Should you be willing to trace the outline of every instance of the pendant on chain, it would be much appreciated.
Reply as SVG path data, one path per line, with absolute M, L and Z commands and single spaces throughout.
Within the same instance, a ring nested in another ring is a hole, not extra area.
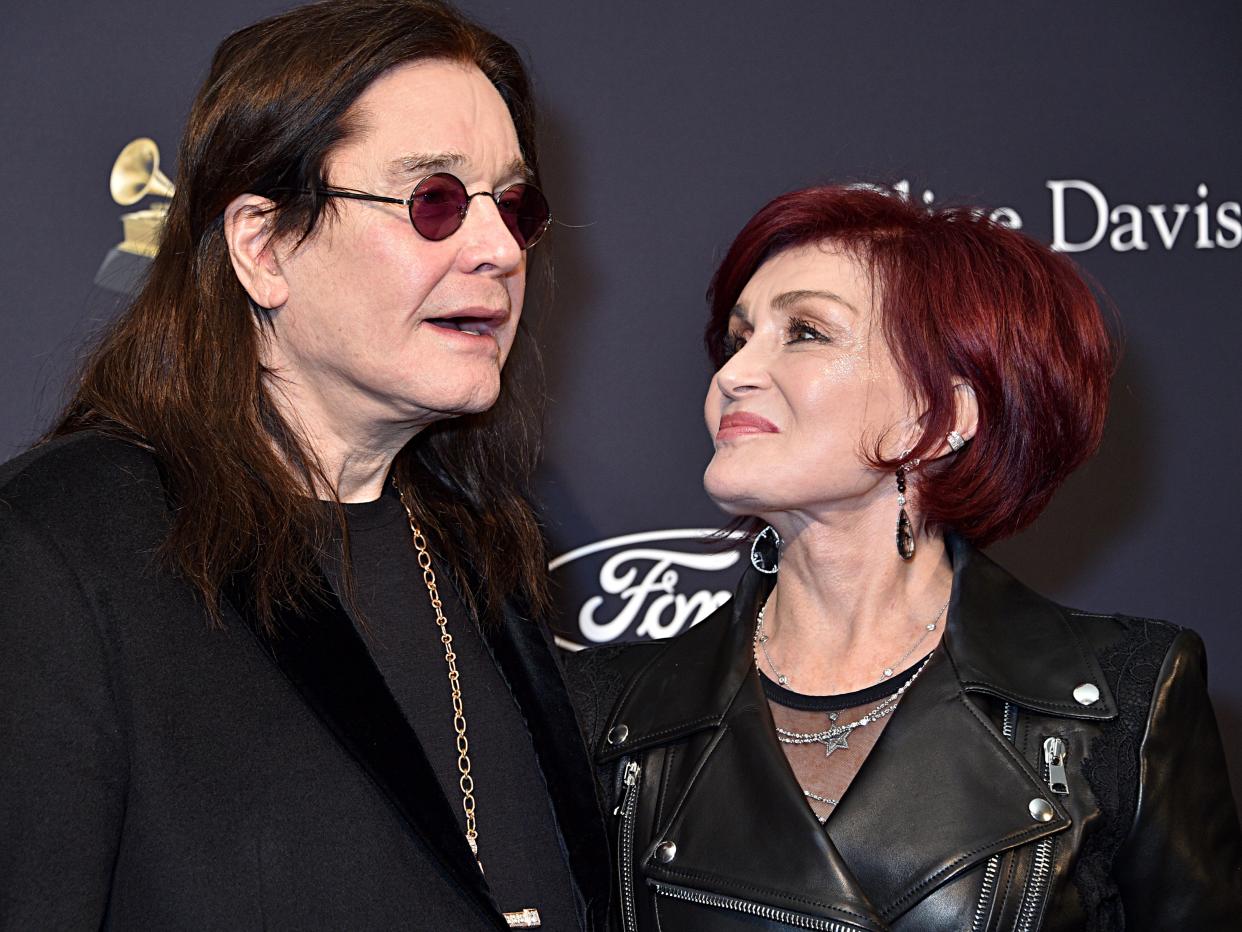
M 825 739 L 824 743 L 826 750 L 826 757 L 830 757 L 835 750 L 845 750 L 849 749 L 848 740 L 848 731 L 837 735 L 833 735 Z

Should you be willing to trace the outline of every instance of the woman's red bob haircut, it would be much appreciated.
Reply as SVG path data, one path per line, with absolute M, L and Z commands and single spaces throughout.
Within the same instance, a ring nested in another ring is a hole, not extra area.
M 739 233 L 710 283 L 706 345 L 716 368 L 723 364 L 729 315 L 745 285 L 765 261 L 786 249 L 820 242 L 849 252 L 872 274 L 884 338 L 922 414 L 923 433 L 911 456 L 925 460 L 913 483 L 919 515 L 929 528 L 950 528 L 980 547 L 1018 532 L 1036 519 L 1065 478 L 1095 452 L 1102 435 L 1114 362 L 1114 344 L 1093 294 L 1069 259 L 969 208 L 930 209 L 869 187 L 825 186 L 797 191 L 775 199 L 756 214 Z M 961 451 L 931 460 L 955 424 L 954 384 L 963 381 L 975 390 L 979 410 L 977 434 Z M 868 458 L 877 468 L 895 469 L 898 461 L 881 458 L 878 443 Z

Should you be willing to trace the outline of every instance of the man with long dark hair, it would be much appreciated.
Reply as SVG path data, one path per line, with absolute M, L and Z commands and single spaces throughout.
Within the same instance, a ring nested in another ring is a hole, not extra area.
M 59 423 L 41 443 L 0 471 L 0 928 L 597 928 L 607 896 L 606 846 L 589 767 L 540 616 L 547 606 L 544 548 L 526 490 L 538 443 L 538 367 L 521 321 L 529 251 L 551 222 L 539 187 L 531 92 L 519 55 L 504 41 L 433 0 L 328 0 L 245 28 L 222 42 L 189 117 L 161 248 L 137 299 L 102 336 Z

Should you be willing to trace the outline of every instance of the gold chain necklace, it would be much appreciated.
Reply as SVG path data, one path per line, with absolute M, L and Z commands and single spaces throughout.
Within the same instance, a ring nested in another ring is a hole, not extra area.
M 444 649 L 450 684 L 460 789 L 466 825 L 465 836 L 481 873 L 485 871 L 478 855 L 478 839 L 473 781 L 467 734 L 467 727 L 452 635 L 448 630 L 430 553 L 425 539 L 402 490 L 398 487 L 401 502 L 406 512 L 412 541 L 440 632 L 440 639 Z M 502 913 L 509 928 L 541 928 L 541 918 L 537 909 L 525 908 L 521 910 Z

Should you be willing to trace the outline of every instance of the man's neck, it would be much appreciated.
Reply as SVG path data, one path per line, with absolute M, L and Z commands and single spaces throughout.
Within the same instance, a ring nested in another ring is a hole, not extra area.
M 318 497 L 329 500 L 334 492 L 342 503 L 372 502 L 381 495 L 393 461 L 403 447 L 427 425 L 419 423 L 386 421 L 379 417 L 368 417 L 361 404 L 350 405 L 352 418 L 334 416 L 338 408 L 345 407 L 291 379 L 268 383 L 272 399 L 281 416 L 291 427 L 319 464 L 328 486 L 313 490 Z

